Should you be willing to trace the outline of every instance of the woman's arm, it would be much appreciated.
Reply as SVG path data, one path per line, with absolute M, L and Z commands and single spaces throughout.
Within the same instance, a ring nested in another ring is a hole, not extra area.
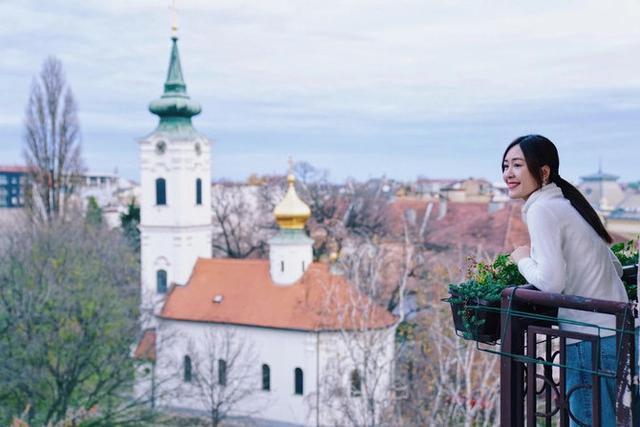
M 559 222 L 551 210 L 543 205 L 532 206 L 527 213 L 527 221 L 533 252 L 532 256 L 523 258 L 518 261 L 518 269 L 528 282 L 543 291 L 548 292 L 560 293 L 564 290 L 566 283 L 566 265 L 562 251 L 562 240 L 561 231 L 558 226 Z

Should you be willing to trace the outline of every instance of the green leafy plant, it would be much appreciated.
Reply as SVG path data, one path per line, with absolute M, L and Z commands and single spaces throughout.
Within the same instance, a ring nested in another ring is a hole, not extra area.
M 519 272 L 516 264 L 512 262 L 507 254 L 502 254 L 497 256 L 492 263 L 478 262 L 472 257 L 468 257 L 467 280 L 462 283 L 449 285 L 449 289 L 453 291 L 463 299 L 478 298 L 490 301 L 499 301 L 502 290 L 508 286 L 525 284 L 526 280 Z
M 472 257 L 468 258 L 467 280 L 459 284 L 450 284 L 449 289 L 451 296 L 448 300 L 462 319 L 464 329 L 463 336 L 468 339 L 474 339 L 474 335 L 486 321 L 488 311 L 497 306 L 500 300 L 502 291 L 507 287 L 525 284 L 526 280 L 519 272 L 516 264 L 512 262 L 507 254 L 500 254 L 492 263 L 478 262 Z M 489 307 L 476 308 L 481 304 Z
M 627 265 L 631 265 L 638 264 L 638 251 L 637 240 L 628 240 L 630 241 L 617 243 L 611 246 L 611 250 L 618 259 L 623 266 Z
M 631 268 L 631 266 L 637 266 L 639 257 L 638 254 L 638 239 L 617 243 L 611 246 L 611 250 L 625 268 Z M 635 277 L 637 270 L 629 275 L 626 273 L 623 275 L 622 280 L 629 298 L 631 300 L 637 301 L 637 280 Z

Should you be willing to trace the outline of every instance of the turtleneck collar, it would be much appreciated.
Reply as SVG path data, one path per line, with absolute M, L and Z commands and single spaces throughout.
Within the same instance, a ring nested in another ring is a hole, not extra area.
M 543 199 L 547 199 L 560 197 L 564 197 L 561 189 L 554 183 L 550 183 L 546 185 L 533 192 L 526 201 L 522 208 L 522 217 L 526 224 L 526 214 L 531 205 L 537 201 Z

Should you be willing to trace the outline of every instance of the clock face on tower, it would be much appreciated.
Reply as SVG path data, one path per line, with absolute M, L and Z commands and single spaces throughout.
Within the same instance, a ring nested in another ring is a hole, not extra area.
M 195 142 L 195 151 L 197 155 L 200 155 L 201 153 L 201 145 L 198 141 L 196 144 Z
M 164 141 L 160 141 L 156 143 L 156 145 L 155 149 L 157 154 L 161 155 L 165 153 L 166 149 L 166 144 Z

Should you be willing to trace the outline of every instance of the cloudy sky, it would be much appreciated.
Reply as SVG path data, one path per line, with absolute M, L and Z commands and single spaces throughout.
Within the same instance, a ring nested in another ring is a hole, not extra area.
M 183 70 L 190 95 L 204 107 L 194 124 L 214 141 L 213 178 L 243 179 L 251 173 L 284 172 L 289 155 L 329 170 L 333 180 L 386 176 L 406 180 L 418 177 L 483 177 L 498 181 L 500 157 L 507 142 L 524 133 L 542 133 L 556 142 L 561 153 L 561 174 L 572 180 L 596 170 L 601 159 L 605 170 L 620 175 L 624 181 L 639 179 L 640 91 L 640 5 L 639 1 L 535 0 L 488 1 L 313 0 L 178 0 L 180 48 Z M 79 105 L 85 159 L 91 171 L 111 172 L 116 168 L 126 177 L 138 179 L 137 139 L 152 131 L 158 119 L 147 111 L 147 104 L 161 94 L 168 63 L 170 44 L 170 0 L 102 0 L 56 1 L 0 0 L 0 164 L 21 163 L 22 121 L 31 83 L 47 54 L 59 56 Z

